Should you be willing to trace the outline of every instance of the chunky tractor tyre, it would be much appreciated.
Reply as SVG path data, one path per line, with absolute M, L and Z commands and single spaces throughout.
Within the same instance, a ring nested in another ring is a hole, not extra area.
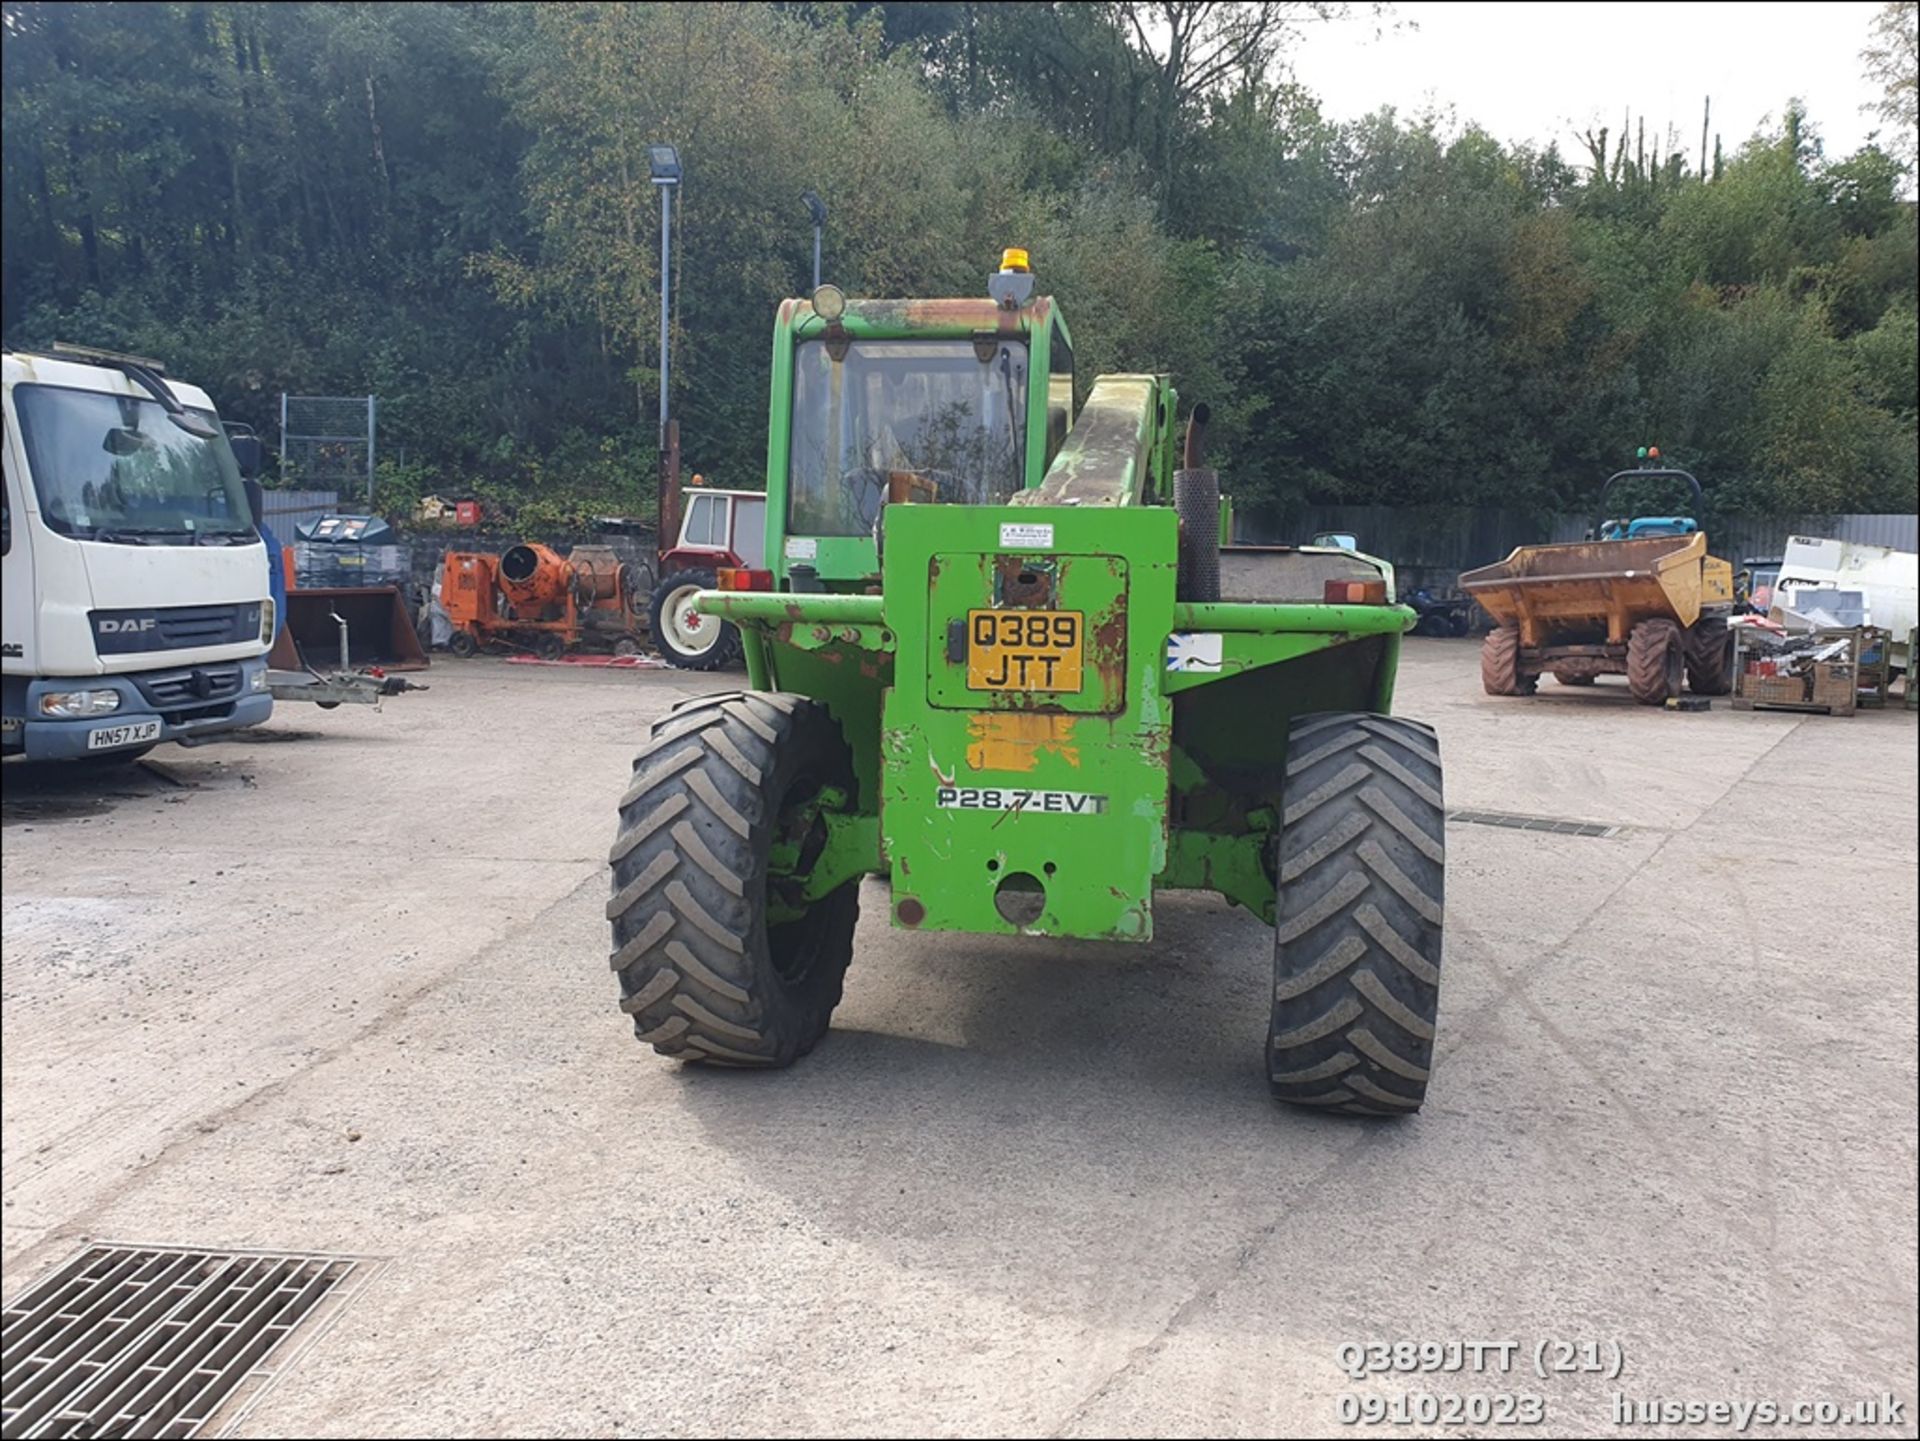
M 690 600 L 700 590 L 717 588 L 717 576 L 711 569 L 677 571 L 664 579 L 654 588 L 650 610 L 652 640 L 663 657 L 678 668 L 708 672 L 731 664 L 739 657 L 740 645 L 737 627 L 714 616 L 703 615 L 691 609 Z
M 1557 683 L 1564 686 L 1590 686 L 1595 684 L 1598 678 L 1594 673 L 1554 671 L 1553 675 Z
M 1520 668 L 1520 638 L 1517 628 L 1505 627 L 1489 632 L 1482 643 L 1481 672 L 1483 688 L 1488 695 L 1501 696 L 1533 695 L 1538 684 L 1538 675 L 1522 675 Z
M 1214 602 L 1221 598 L 1220 559 L 1221 498 L 1217 471 L 1199 468 L 1176 470 L 1172 476 L 1175 506 L 1180 522 L 1177 574 L 1177 597 L 1185 602 Z
M 1684 633 L 1675 622 L 1664 619 L 1648 619 L 1637 624 L 1630 633 L 1627 659 L 1629 688 L 1635 700 L 1647 705 L 1663 705 L 1667 699 L 1680 695 L 1683 681 L 1685 642 Z
M 1432 728 L 1414 721 L 1371 714 L 1339 713 L 1296 717 L 1290 728 L 1278 862 L 1274 988 L 1267 1058 L 1272 1093 L 1290 1103 L 1355 1113 L 1397 1115 L 1419 1110 L 1432 1069 L 1442 950 L 1445 826 L 1439 746 Z
M 1686 634 L 1685 672 L 1688 690 L 1697 695 L 1718 696 L 1730 694 L 1733 688 L 1734 636 L 1725 618 L 1700 619 Z
M 752 1067 L 784 1067 L 809 1051 L 824 1033 L 841 996 L 858 910 L 858 882 L 852 881 L 802 910 L 789 893 L 784 902 L 797 918 L 769 924 L 769 904 L 794 888 L 774 859 L 776 845 L 789 870 L 817 856 L 826 839 L 824 820 L 809 804 L 827 787 L 853 796 L 852 760 L 837 724 L 821 704 L 786 694 L 734 693 L 693 699 L 654 725 L 652 741 L 634 762 L 634 780 L 621 800 L 618 834 L 612 849 L 612 964 L 638 1038 L 670 1058 Z

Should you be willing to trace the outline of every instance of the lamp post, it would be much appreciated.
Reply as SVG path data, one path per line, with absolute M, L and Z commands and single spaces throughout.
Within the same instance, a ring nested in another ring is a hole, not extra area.
M 818 290 L 822 281 L 821 265 L 822 249 L 822 237 L 827 215 L 827 206 L 813 190 L 807 190 L 801 196 L 802 203 L 806 206 L 812 219 L 814 233 L 813 242 L 813 289 Z
M 646 147 L 652 183 L 660 192 L 661 212 L 659 410 L 659 456 L 660 472 L 656 548 L 663 553 L 672 546 L 677 528 L 678 445 L 670 410 L 671 200 L 682 179 L 682 169 L 675 145 L 657 144 Z

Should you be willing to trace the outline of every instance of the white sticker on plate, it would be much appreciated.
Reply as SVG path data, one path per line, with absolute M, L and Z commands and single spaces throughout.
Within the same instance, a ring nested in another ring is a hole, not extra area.
M 1052 548 L 1054 544 L 1054 526 L 1050 523 L 1001 523 L 1000 528 L 1000 545 L 1004 547 L 1033 548 Z
M 1167 646 L 1166 670 L 1177 673 L 1218 673 L 1222 669 L 1223 637 L 1221 633 L 1176 633 L 1169 635 Z
M 810 537 L 791 537 L 786 538 L 784 554 L 788 560 L 812 560 L 817 558 L 817 539 Z

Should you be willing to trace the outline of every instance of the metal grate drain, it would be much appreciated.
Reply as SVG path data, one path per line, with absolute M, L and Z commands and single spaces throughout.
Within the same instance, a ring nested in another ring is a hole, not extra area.
M 1609 838 L 1619 833 L 1619 826 L 1554 817 L 1472 810 L 1457 810 L 1447 813 L 1451 822 L 1500 827 L 1592 838 Z
M 300 1348 L 285 1345 L 304 1323 L 303 1340 L 312 1340 L 372 1273 L 367 1258 L 332 1255 L 99 1245 L 89 1247 L 6 1307 L 0 1333 L 0 1437 L 106 1437 L 175 1438 L 196 1436 L 224 1403 L 245 1397 L 247 1406 L 292 1361 Z

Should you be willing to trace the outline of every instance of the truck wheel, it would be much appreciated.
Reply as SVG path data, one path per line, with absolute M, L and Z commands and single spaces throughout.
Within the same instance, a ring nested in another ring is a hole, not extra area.
M 1595 674 L 1583 672 L 1579 673 L 1562 671 L 1554 671 L 1553 675 L 1558 684 L 1566 686 L 1590 686 L 1596 684 L 1597 678 Z
M 477 653 L 478 643 L 472 633 L 463 629 L 456 629 L 451 634 L 447 647 L 450 654 L 457 658 L 470 658 Z
M 1286 1102 L 1353 1113 L 1397 1115 L 1419 1110 L 1433 1065 L 1444 907 L 1445 822 L 1440 754 L 1434 730 L 1418 722 L 1373 714 L 1341 713 L 1298 717 L 1290 727 L 1278 856 L 1274 988 L 1267 1056 L 1271 1092 Z
M 681 570 L 663 579 L 654 590 L 650 610 L 651 631 L 654 643 L 663 657 L 678 668 L 707 672 L 731 664 L 739 654 L 739 637 L 733 624 L 694 611 L 689 603 L 699 590 L 717 588 L 717 577 L 713 570 Z
M 1684 634 L 1675 622 L 1665 619 L 1648 619 L 1639 623 L 1630 631 L 1627 658 L 1629 688 L 1635 700 L 1647 705 L 1663 705 L 1666 700 L 1681 693 L 1684 668 Z
M 1520 636 L 1517 628 L 1505 627 L 1489 632 L 1482 643 L 1481 672 L 1483 688 L 1488 695 L 1501 696 L 1532 695 L 1537 689 L 1538 675 L 1522 675 L 1520 668 Z
M 1696 695 L 1717 696 L 1730 694 L 1733 688 L 1734 636 L 1724 617 L 1700 619 L 1686 634 L 1685 668 L 1687 688 Z
M 805 907 L 795 897 L 794 869 L 818 855 L 827 835 L 823 814 L 812 805 L 825 789 L 855 790 L 850 753 L 826 707 L 791 694 L 734 693 L 698 698 L 654 724 L 651 742 L 634 762 L 634 780 L 621 800 L 618 834 L 612 849 L 612 963 L 638 1037 L 669 1058 L 751 1067 L 784 1067 L 808 1052 L 826 1031 L 851 957 L 859 886 L 854 881 Z

